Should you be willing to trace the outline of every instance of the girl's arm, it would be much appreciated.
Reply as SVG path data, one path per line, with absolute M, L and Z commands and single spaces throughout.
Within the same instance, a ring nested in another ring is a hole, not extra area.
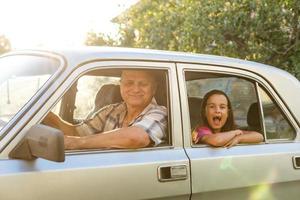
M 243 131 L 243 134 L 237 136 L 233 138 L 223 146 L 229 148 L 239 143 L 258 143 L 263 141 L 264 139 L 262 135 L 262 134 L 259 133 L 254 131 Z
M 207 144 L 217 147 L 221 147 L 225 145 L 230 141 L 237 136 L 239 136 L 243 134 L 243 131 L 242 131 L 238 129 L 236 130 L 234 130 L 226 132 L 217 133 L 208 135 L 204 135 L 201 139 L 200 141 Z

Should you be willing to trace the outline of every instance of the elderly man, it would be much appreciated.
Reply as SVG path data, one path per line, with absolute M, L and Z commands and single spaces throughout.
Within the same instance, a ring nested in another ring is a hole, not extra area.
M 167 116 L 166 108 L 158 105 L 153 97 L 155 93 L 157 85 L 153 73 L 149 71 L 139 70 L 124 70 L 121 76 L 120 87 L 121 95 L 124 101 L 121 103 L 109 105 L 100 110 L 90 119 L 78 125 L 74 125 L 64 121 L 59 117 L 51 112 L 48 115 L 43 121 L 43 123 L 57 128 L 63 131 L 65 135 L 65 149 L 82 149 L 105 148 L 139 148 L 151 145 L 158 145 L 164 140 L 167 123 Z

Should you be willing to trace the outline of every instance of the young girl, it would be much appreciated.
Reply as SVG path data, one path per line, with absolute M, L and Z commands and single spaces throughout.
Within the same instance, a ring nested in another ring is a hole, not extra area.
M 212 90 L 205 95 L 202 102 L 201 109 L 202 125 L 196 127 L 192 134 L 193 142 L 196 143 L 205 143 L 217 147 L 231 147 L 239 143 L 258 143 L 263 141 L 263 137 L 260 133 L 253 131 L 248 131 L 237 129 L 234 120 L 231 104 L 227 95 L 223 92 L 219 90 Z

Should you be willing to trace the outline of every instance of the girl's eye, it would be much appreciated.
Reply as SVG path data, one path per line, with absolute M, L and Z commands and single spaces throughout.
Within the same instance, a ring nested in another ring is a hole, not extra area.
M 214 109 L 216 107 L 214 105 L 210 105 L 208 106 L 210 109 Z
M 227 105 L 221 105 L 220 108 L 222 109 L 226 109 L 227 107 Z

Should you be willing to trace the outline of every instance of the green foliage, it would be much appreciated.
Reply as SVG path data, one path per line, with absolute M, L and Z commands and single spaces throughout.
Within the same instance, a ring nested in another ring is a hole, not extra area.
M 0 35 L 0 54 L 6 53 L 7 52 L 11 50 L 11 47 L 10 42 L 4 35 Z
M 256 61 L 279 67 L 292 73 L 300 80 L 300 4 L 298 0 L 229 0 L 227 1 L 219 0 L 141 0 L 130 9 L 115 20 L 119 25 L 121 39 L 116 44 L 123 46 L 137 47 L 170 50 L 183 51 L 227 56 Z
M 90 32 L 87 35 L 87 37 L 85 43 L 88 46 L 114 46 L 116 45 L 116 41 L 110 37 L 102 33 L 98 33 Z

